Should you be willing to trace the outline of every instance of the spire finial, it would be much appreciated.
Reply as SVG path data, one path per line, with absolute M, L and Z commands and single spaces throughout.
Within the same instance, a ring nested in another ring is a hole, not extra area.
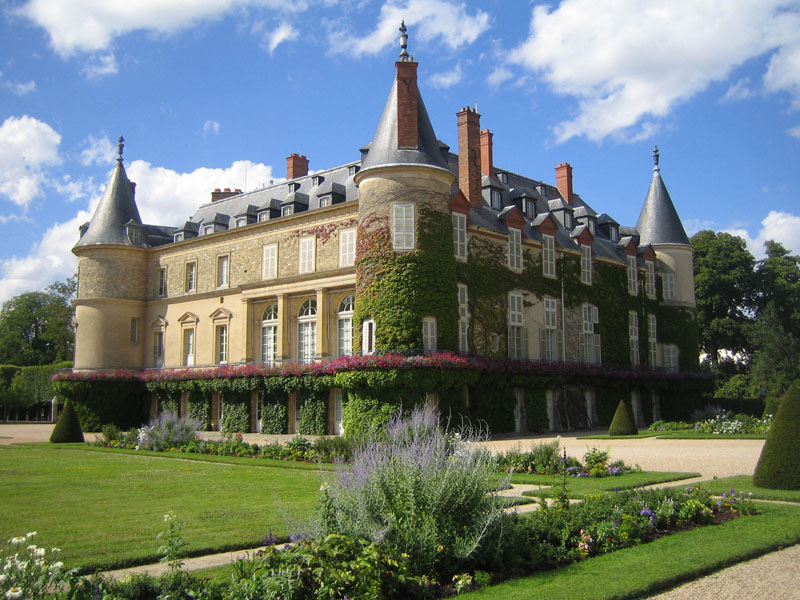
M 118 140 L 118 156 L 117 161 L 122 163 L 123 157 L 124 139 L 125 138 L 121 135 Z
M 655 145 L 653 151 L 653 158 L 655 167 L 654 168 L 655 170 L 659 170 L 659 150 L 657 145 Z
M 404 23 L 404 20 L 402 20 L 399 30 L 401 32 L 400 39 L 401 50 L 400 57 L 401 62 L 407 62 L 409 59 L 409 55 L 407 51 L 408 39 L 407 29 Z

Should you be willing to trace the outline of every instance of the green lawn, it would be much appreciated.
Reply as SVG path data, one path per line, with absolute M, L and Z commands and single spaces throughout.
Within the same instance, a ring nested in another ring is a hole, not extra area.
M 754 485 L 752 476 L 745 475 L 720 478 L 716 478 L 710 481 L 706 481 L 696 484 L 704 487 L 709 487 L 714 495 L 720 495 L 724 492 L 729 492 L 732 488 L 737 491 L 752 492 L 754 498 L 758 499 L 782 501 L 800 503 L 800 490 L 786 490 L 758 487 Z
M 765 440 L 767 436 L 766 434 L 745 433 L 737 434 L 717 434 L 705 433 L 692 430 L 677 430 L 679 431 L 665 432 L 669 435 L 663 435 L 664 439 L 745 439 L 752 439 Z
M 322 478 L 328 475 L 303 462 L 301 468 L 269 467 L 254 459 L 227 459 L 223 462 L 184 460 L 184 455 L 163 454 L 155 456 L 125 452 L 98 452 L 84 445 L 25 444 L 0 447 L 0 537 L 8 538 L 32 531 L 38 531 L 37 545 L 62 547 L 62 560 L 69 566 L 78 566 L 85 570 L 103 569 L 158 561 L 156 534 L 163 528 L 163 515 L 171 509 L 185 525 L 184 533 L 191 554 L 198 555 L 259 545 L 270 529 L 280 538 L 285 538 L 314 510 Z
M 609 440 L 614 439 L 640 439 L 667 435 L 672 432 L 641 430 L 640 430 L 636 435 L 613 436 L 606 434 L 602 434 L 586 436 L 579 436 L 576 438 L 582 440 L 587 439 Z
M 648 544 L 622 550 L 573 564 L 562 568 L 499 584 L 467 595 L 476 600 L 528 600 L 534 598 L 546 598 L 550 600 L 609 600 L 642 598 L 694 579 L 733 564 L 756 557 L 779 548 L 800 542 L 800 507 L 761 504 L 760 515 L 733 520 L 720 525 L 700 528 L 664 537 Z
M 589 495 L 646 485 L 670 482 L 699 476 L 699 473 L 669 472 L 652 472 L 642 471 L 611 477 L 594 478 L 590 477 L 583 478 L 573 477 L 567 477 L 568 495 L 573 498 L 582 498 Z M 541 485 L 551 487 L 524 493 L 528 495 L 542 497 L 553 497 L 557 495 L 562 481 L 561 476 L 544 475 L 514 474 L 511 479 L 512 483 Z

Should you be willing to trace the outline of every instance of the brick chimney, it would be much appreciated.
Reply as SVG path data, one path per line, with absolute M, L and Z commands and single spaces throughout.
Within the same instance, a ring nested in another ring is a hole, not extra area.
M 493 140 L 492 142 L 493 134 L 487 129 L 480 132 L 481 164 L 481 174 L 484 176 L 493 176 Z
M 293 153 L 287 157 L 287 179 L 291 180 L 300 177 L 308 175 L 308 166 L 309 162 L 306 156 Z
M 457 115 L 458 133 L 458 165 L 459 187 L 467 199 L 471 207 L 480 208 L 483 204 L 481 189 L 481 157 L 480 116 L 475 110 L 465 106 Z
M 561 195 L 568 204 L 573 204 L 573 187 L 572 168 L 569 163 L 561 163 L 555 168 L 556 176 L 556 185 Z
M 215 188 L 211 195 L 211 201 L 214 202 L 225 199 L 232 196 L 240 194 L 242 190 L 235 190 L 233 191 L 229 188 L 224 188 L 224 190 L 220 190 L 220 188 Z
M 418 102 L 417 71 L 418 63 L 411 61 L 397 61 L 396 66 L 397 96 L 397 139 L 399 148 L 419 148 L 418 132 Z

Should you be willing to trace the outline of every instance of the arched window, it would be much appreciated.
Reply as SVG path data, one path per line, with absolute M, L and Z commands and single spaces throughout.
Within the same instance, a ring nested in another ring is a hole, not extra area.
M 348 356 L 352 355 L 352 322 L 355 299 L 353 294 L 349 294 L 342 299 L 339 305 L 337 313 L 337 342 L 338 354 L 341 356 Z
M 261 336 L 261 355 L 263 364 L 273 365 L 277 357 L 277 341 L 278 319 L 278 309 L 277 304 L 270 304 L 264 311 L 262 315 Z
M 313 361 L 316 351 L 316 325 L 317 305 L 316 300 L 310 299 L 302 303 L 298 312 L 298 361 L 303 364 L 308 364 Z

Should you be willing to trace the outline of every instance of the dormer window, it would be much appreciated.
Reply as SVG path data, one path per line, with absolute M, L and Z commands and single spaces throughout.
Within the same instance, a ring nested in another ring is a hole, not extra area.
M 498 211 L 502 209 L 502 194 L 500 190 L 492 189 L 490 194 L 491 204 L 492 208 Z
M 134 226 L 128 226 L 127 229 L 128 237 L 132 245 L 138 245 L 142 243 L 142 237 L 141 232 L 139 228 Z
M 312 183 L 314 187 L 318 186 L 324 181 L 324 177 L 317 175 L 316 175 L 312 177 Z
M 359 166 L 355 165 L 350 165 L 348 168 L 348 174 L 349 176 L 353 176 L 360 170 Z
M 258 214 L 258 221 L 261 222 L 268 221 L 270 216 L 269 212 L 270 211 L 267 210 L 260 212 Z
M 531 219 L 535 217 L 536 213 L 535 202 L 530 199 L 523 199 L 523 211 L 526 216 Z
M 235 227 L 243 227 L 248 224 L 247 223 L 247 217 L 242 216 L 244 217 L 237 217 L 235 221 Z
M 508 174 L 504 172 L 497 172 L 497 175 L 499 179 L 502 183 L 507 184 L 508 182 Z
M 612 223 L 609 227 L 609 232 L 610 240 L 615 243 L 619 241 L 619 230 L 617 225 L 613 224 Z
M 563 220 L 563 224 L 566 229 L 573 229 L 573 218 L 572 214 L 567 211 L 564 211 Z
M 212 224 L 207 224 L 209 225 L 204 225 L 203 230 L 203 235 L 209 235 L 213 233 L 214 233 L 214 225 Z
M 184 233 L 182 232 L 178 232 L 174 234 L 174 242 L 180 242 L 184 240 Z
M 300 184 L 297 182 L 290 182 L 288 185 L 289 191 L 290 193 L 298 191 L 300 188 Z
M 286 205 L 288 206 L 283 206 L 281 209 L 281 216 L 289 216 L 294 214 L 294 206 L 292 205 Z
M 332 205 L 332 197 L 330 196 L 324 196 L 319 199 L 319 204 L 320 208 L 327 207 Z

